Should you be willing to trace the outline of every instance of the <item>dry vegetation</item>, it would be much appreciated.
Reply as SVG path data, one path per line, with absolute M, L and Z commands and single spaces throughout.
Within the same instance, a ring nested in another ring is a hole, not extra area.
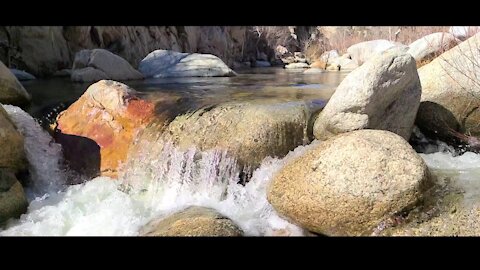
M 341 54 L 346 53 L 348 47 L 357 43 L 370 40 L 383 39 L 401 43 L 407 45 L 420 38 L 429 34 L 437 32 L 448 32 L 449 28 L 448 26 L 442 26 L 416 27 L 408 26 L 404 27 L 400 26 L 395 27 L 345 27 L 337 28 L 335 32 L 330 32 L 324 27 L 319 28 L 322 33 L 316 40 L 310 40 L 305 43 L 304 51 L 307 56 L 307 58 L 316 59 L 324 52 L 330 50 L 336 50 Z
M 257 38 L 257 48 L 259 40 L 263 40 L 268 47 L 274 50 L 279 45 L 286 47 L 290 52 L 301 51 L 305 54 L 308 62 L 311 63 L 319 59 L 324 52 L 331 50 L 337 50 L 340 55 L 346 53 L 348 47 L 355 44 L 366 41 L 380 39 L 385 39 L 407 45 L 427 35 L 438 32 L 449 32 L 449 26 L 360 26 L 328 27 L 320 26 L 302 27 L 302 31 L 298 32 L 299 28 L 282 26 L 254 26 L 251 31 Z M 418 68 L 427 63 L 438 55 L 437 54 L 424 61 L 417 63 Z M 452 46 L 450 46 L 444 49 L 448 49 Z
M 405 27 L 399 26 L 401 27 L 354 27 L 345 29 L 332 37 L 329 41 L 330 49 L 335 49 L 342 53 L 345 53 L 348 47 L 357 43 L 370 40 L 383 39 L 401 43 L 407 45 L 420 38 L 429 34 L 437 32 L 448 32 L 449 28 L 448 26 L 443 26 L 415 27 L 409 26 Z
M 446 130 L 446 132 L 454 141 L 462 150 L 471 151 L 478 153 L 480 152 L 480 137 L 476 134 L 471 134 L 471 130 L 478 130 L 480 126 L 480 122 L 476 122 L 480 108 L 480 46 L 478 38 L 472 38 L 463 42 L 461 46 L 457 46 L 455 54 L 450 54 L 447 58 L 443 55 L 437 56 L 441 61 L 441 66 L 445 73 L 457 87 L 452 86 L 453 89 L 460 88 L 465 100 L 462 100 L 464 108 L 463 112 L 459 113 L 458 126 L 455 128 L 451 127 L 445 119 L 441 119 L 442 125 Z M 469 37 L 476 33 L 468 33 Z M 451 97 L 460 100 L 462 99 Z
M 480 49 L 479 39 L 473 38 L 465 42 L 465 47 L 459 46 L 457 48 L 461 57 L 455 57 L 451 59 L 446 59 L 443 57 L 439 58 L 442 59 L 444 64 L 443 68 L 449 77 L 471 96 L 472 100 L 476 101 L 480 100 L 480 54 L 479 47 Z M 466 114 L 468 115 L 474 112 L 473 111 Z M 475 111 L 480 108 L 475 107 Z M 468 62 L 464 60 L 468 58 Z M 456 79 L 460 77 L 461 79 Z

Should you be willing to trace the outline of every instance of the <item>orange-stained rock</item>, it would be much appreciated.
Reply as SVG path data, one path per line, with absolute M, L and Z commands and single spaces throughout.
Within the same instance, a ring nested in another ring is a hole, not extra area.
M 138 93 L 124 84 L 109 80 L 103 80 L 91 85 L 81 97 L 66 110 L 58 115 L 55 136 L 56 140 L 63 145 L 65 157 L 69 162 L 71 167 L 91 177 L 99 175 L 116 177 L 118 168 L 126 159 L 128 150 L 137 132 L 152 120 L 154 115 L 154 103 L 138 98 Z

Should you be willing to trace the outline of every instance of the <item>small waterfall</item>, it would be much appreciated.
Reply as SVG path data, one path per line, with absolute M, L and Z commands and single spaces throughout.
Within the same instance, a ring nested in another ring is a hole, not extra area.
M 63 162 L 61 145 L 55 143 L 50 135 L 27 113 L 18 107 L 10 105 L 3 105 L 17 129 L 24 137 L 24 148 L 29 164 L 30 177 L 28 186 L 25 190 L 29 201 L 47 194 L 55 193 L 61 190 L 65 182 L 66 176 L 64 168 L 62 166 Z
M 222 199 L 229 184 L 237 184 L 240 170 L 236 162 L 235 158 L 228 156 L 225 151 L 215 150 L 202 152 L 192 148 L 182 151 L 172 145 L 172 143 L 159 141 L 155 145 L 160 146 L 160 150 L 152 150 L 151 147 L 142 147 L 140 153 L 136 153 L 133 162 L 129 164 L 121 178 L 123 188 L 133 193 L 142 193 L 144 197 L 152 199 L 150 205 L 155 208 L 156 206 L 167 207 L 174 201 L 177 205 L 182 199 L 183 193 L 188 193 L 188 195 L 217 194 L 218 201 Z M 145 196 L 144 192 L 148 192 L 149 196 Z M 153 155 L 151 151 L 155 151 Z
M 159 142 L 155 143 L 162 146 L 160 152 L 154 151 L 153 156 L 151 147 L 138 147 L 139 151 L 135 155 L 134 163 L 130 163 L 122 177 L 122 188 L 129 191 L 131 195 L 142 199 L 154 217 L 164 216 L 192 205 L 203 206 L 213 208 L 234 221 L 249 235 L 273 235 L 277 229 L 291 235 L 303 235 L 302 229 L 286 221 L 278 216 L 266 199 L 267 185 L 277 170 L 281 168 L 286 161 L 304 151 L 304 146 L 299 147 L 283 159 L 266 158 L 258 169 L 253 172 L 249 182 L 244 185 L 241 182 L 241 174 L 247 172 L 241 171 L 235 158 L 228 155 L 226 151 L 215 149 L 207 151 L 200 151 L 194 147 L 181 151 L 170 142 Z
M 302 153 L 310 147 L 314 146 L 315 142 L 311 145 L 298 147 L 282 159 L 266 158 L 260 167 L 254 171 L 249 182 L 244 185 L 239 183 L 239 170 L 235 160 L 224 152 L 215 150 L 201 152 L 194 148 L 182 151 L 167 143 L 163 144 L 162 152 L 153 161 L 148 154 L 149 149 L 145 147 L 143 155 L 136 156 L 136 167 L 129 167 L 117 182 L 102 176 L 85 183 L 69 187 L 64 193 L 52 194 L 50 198 L 36 200 L 32 202 L 27 213 L 18 220 L 11 221 L 0 235 L 137 235 L 140 228 L 154 218 L 159 218 L 193 205 L 208 207 L 212 208 L 231 219 L 242 228 L 246 235 L 253 236 L 285 235 L 298 236 L 304 235 L 304 231 L 299 227 L 279 217 L 267 200 L 267 187 L 274 174 L 288 162 Z

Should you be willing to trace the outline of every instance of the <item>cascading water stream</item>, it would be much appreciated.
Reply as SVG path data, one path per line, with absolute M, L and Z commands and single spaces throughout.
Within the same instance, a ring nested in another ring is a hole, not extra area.
M 137 235 L 139 229 L 153 218 L 158 218 L 191 205 L 209 206 L 230 218 L 242 228 L 247 235 L 270 235 L 275 234 L 302 235 L 303 231 L 278 216 L 266 199 L 266 188 L 273 175 L 288 160 L 303 151 L 305 147 L 300 147 L 283 159 L 266 158 L 253 173 L 247 168 L 238 167 L 236 160 L 224 152 L 216 150 L 202 152 L 197 149 L 181 150 L 166 144 L 162 151 L 152 156 L 148 144 L 137 157 L 136 162 L 124 168 L 120 179 L 114 180 L 104 177 L 99 177 L 78 185 L 68 186 L 63 184 L 83 182 L 71 180 L 71 172 L 62 170 L 62 148 L 53 142 L 50 136 L 38 126 L 34 119 L 17 107 L 5 106 L 15 124 L 25 138 L 25 150 L 29 161 L 30 183 L 26 189 L 30 203 L 28 211 L 19 219 L 11 219 L 5 228 L 0 228 L 0 235 Z M 167 116 L 174 116 L 188 109 L 227 102 L 260 100 L 284 103 L 318 99 L 327 100 L 334 88 L 345 75 L 338 73 L 325 74 L 318 77 L 287 73 L 280 69 L 272 73 L 265 73 L 263 69 L 259 74 L 227 78 L 192 78 L 131 82 L 133 88 L 140 91 L 160 93 L 163 98 L 165 93 L 181 97 L 181 102 L 175 103 L 182 108 L 168 108 Z M 36 80 L 27 88 L 35 101 L 31 109 L 31 114 L 41 118 L 44 105 L 59 102 L 70 104 L 82 94 L 86 87 L 73 84 L 68 80 Z M 284 146 L 291 140 L 305 144 L 310 142 L 308 125 L 304 125 L 304 130 L 289 136 L 282 135 L 289 126 L 280 125 L 274 129 L 281 132 L 267 132 L 264 137 L 277 141 L 280 149 L 272 149 L 283 156 L 291 146 Z M 241 182 L 243 170 L 247 170 L 251 180 L 243 186 Z M 313 103 L 303 118 L 308 119 L 318 107 Z M 298 83 L 312 87 L 297 87 Z M 325 79 L 328 86 L 322 85 Z
M 123 175 L 123 184 L 136 191 L 136 196 L 142 196 L 153 212 L 160 216 L 177 211 L 192 205 L 203 206 L 213 208 L 234 221 L 249 235 L 272 235 L 281 231 L 291 235 L 303 235 L 302 229 L 284 220 L 278 216 L 266 199 L 267 185 L 275 172 L 281 168 L 285 163 L 299 155 L 313 145 L 299 147 L 282 159 L 266 158 L 260 167 L 254 171 L 249 182 L 244 185 L 240 184 L 240 171 L 235 159 L 231 157 L 224 151 L 214 150 L 200 152 L 193 148 L 183 151 L 179 150 L 169 143 L 159 143 L 164 145 L 160 155 L 154 161 L 149 159 L 137 161 L 135 165 Z M 144 154 L 148 155 L 149 148 L 143 148 Z
M 46 194 L 53 194 L 63 189 L 66 178 L 66 173 L 63 167 L 62 149 L 61 145 L 54 142 L 52 137 L 27 113 L 18 107 L 10 105 L 3 105 L 17 129 L 24 137 L 24 149 L 29 165 L 30 179 L 28 187 L 25 189 L 28 201 L 31 201 L 37 197 L 41 197 Z
M 58 193 L 53 184 L 45 179 L 56 180 L 61 186 L 61 170 L 51 178 L 33 179 L 39 186 L 36 190 L 44 190 L 49 195 L 32 201 L 27 212 L 18 220 L 10 220 L 5 230 L 0 231 L 0 235 L 137 235 L 140 228 L 152 219 L 164 216 L 192 205 L 211 207 L 231 219 L 240 226 L 246 235 L 304 235 L 303 230 L 279 217 L 265 198 L 267 185 L 275 172 L 291 159 L 299 155 L 310 146 L 300 147 L 282 159 L 266 158 L 258 169 L 254 171 L 250 180 L 245 186 L 239 183 L 240 171 L 235 159 L 223 151 L 215 150 L 201 152 L 193 148 L 182 151 L 167 143 L 163 143 L 163 147 L 159 155 L 152 159 L 149 146 L 140 149 L 133 166 L 126 167 L 120 179 L 116 180 L 105 177 L 98 177 L 86 183 L 68 187 L 64 192 Z M 51 141 L 39 135 L 43 130 L 37 129 L 37 125 L 24 125 L 25 129 L 22 133 L 33 138 L 42 137 L 42 142 L 36 142 L 40 148 L 50 145 Z M 33 165 L 38 173 L 32 174 L 33 178 L 41 176 L 42 172 L 49 175 L 45 169 L 46 164 L 57 164 L 61 155 L 57 150 L 58 156 L 42 156 L 46 159 L 51 158 L 49 162 Z M 28 121 L 22 120 L 31 124 L 31 116 Z M 33 164 L 38 161 L 34 159 Z

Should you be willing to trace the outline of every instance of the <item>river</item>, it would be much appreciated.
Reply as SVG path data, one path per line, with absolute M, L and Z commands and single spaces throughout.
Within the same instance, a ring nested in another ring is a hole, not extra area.
M 10 220 L 4 228 L 0 228 L 0 236 L 17 235 L 38 235 L 67 236 L 82 235 L 135 236 L 141 227 L 154 218 L 162 217 L 191 205 L 211 207 L 234 221 L 249 236 L 266 236 L 277 235 L 300 236 L 309 234 L 299 227 L 278 216 L 266 198 L 266 188 L 274 173 L 289 161 L 320 142 L 315 141 L 305 146 L 299 146 L 283 158 L 267 157 L 253 173 L 249 182 L 244 185 L 239 184 L 238 173 L 235 169 L 235 161 L 219 150 L 202 152 L 201 159 L 195 158 L 196 149 L 181 151 L 168 144 L 158 158 L 160 162 L 152 169 L 155 181 L 148 183 L 147 188 L 127 189 L 126 184 L 130 182 L 129 176 L 142 168 L 130 168 L 131 172 L 122 174 L 121 178 L 115 181 L 107 177 L 98 177 L 80 184 L 69 186 L 65 184 L 69 173 L 62 165 L 61 146 L 51 142 L 50 135 L 42 129 L 38 123 L 52 122 L 59 111 L 63 110 L 83 93 L 89 84 L 72 84 L 68 78 L 47 79 L 24 82 L 24 86 L 32 94 L 33 102 L 26 110 L 33 118 L 14 106 L 4 106 L 25 138 L 25 147 L 35 183 L 25 189 L 30 203 L 27 213 L 16 220 Z M 336 87 L 347 74 L 343 72 L 327 72 L 323 74 L 307 75 L 300 72 L 274 68 L 240 70 L 238 77 L 222 78 L 174 78 L 124 82 L 152 100 L 160 93 L 182 95 L 186 107 L 193 110 L 201 107 L 233 100 L 243 101 L 264 100 L 281 104 L 297 100 L 305 100 L 324 105 Z M 469 196 L 480 196 L 480 186 L 475 182 L 480 176 L 480 154 L 469 153 L 459 156 L 447 147 L 438 147 L 433 151 L 420 154 L 434 174 L 448 174 L 466 190 L 470 190 Z

